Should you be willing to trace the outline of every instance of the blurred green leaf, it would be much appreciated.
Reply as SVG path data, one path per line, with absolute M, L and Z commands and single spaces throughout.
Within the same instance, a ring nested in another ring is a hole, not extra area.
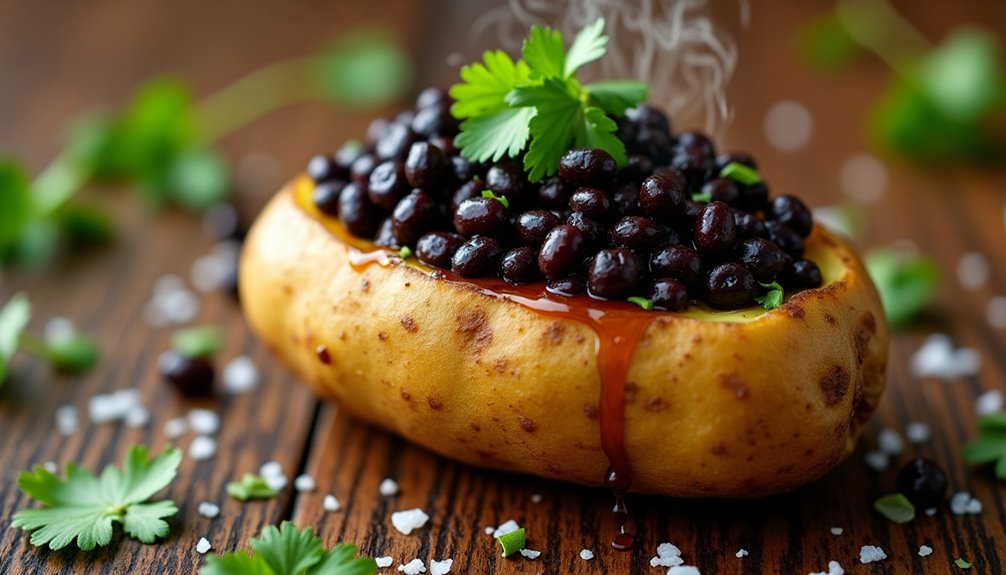
M 21 166 L 11 160 L 0 160 L 0 260 L 7 259 L 20 239 L 22 232 L 33 216 L 32 201 L 29 193 L 27 176 Z
M 409 60 L 391 32 L 376 27 L 352 31 L 342 36 L 329 48 L 317 56 L 316 80 L 324 95 L 341 104 L 372 107 L 381 105 L 402 96 L 412 84 L 413 71 Z
M 96 342 L 87 335 L 79 333 L 74 333 L 59 341 L 47 342 L 42 358 L 55 368 L 69 373 L 83 373 L 93 368 L 100 360 L 101 354 L 100 349 Z
M 36 268 L 45 264 L 53 258 L 59 245 L 59 227 L 49 218 L 34 217 L 30 219 L 22 229 L 17 242 L 12 247 L 9 260 L 27 268 Z
M 888 248 L 877 248 L 865 254 L 865 263 L 867 270 L 877 289 L 890 325 L 894 328 L 903 327 L 933 299 L 939 280 L 939 268 L 933 260 L 921 254 L 901 254 Z
M 22 293 L 17 293 L 0 310 L 0 385 L 2 385 L 6 377 L 8 363 L 18 347 L 21 335 L 28 323 L 31 313 L 31 305 L 26 295 Z
M 1003 98 L 1006 80 L 999 58 L 1000 46 L 993 35 L 983 30 L 972 28 L 964 28 L 956 31 L 922 62 L 919 69 L 919 82 L 937 109 L 950 118 L 960 121 L 972 122 L 985 117 L 994 106 L 1006 104 Z
M 63 232 L 67 243 L 72 247 L 90 246 L 104 244 L 112 240 L 115 236 L 115 230 L 114 225 L 108 215 L 98 206 L 82 204 L 69 204 L 61 207 L 56 213 L 56 217 Z
M 177 331 L 174 335 L 172 341 L 172 348 L 180 354 L 190 358 L 203 358 L 212 356 L 221 350 L 224 344 L 224 336 L 222 330 L 216 326 L 210 325 L 189 328 Z
M 177 155 L 169 167 L 164 184 L 169 197 L 180 205 L 194 211 L 202 211 L 226 199 L 230 189 L 230 174 L 220 154 L 211 149 L 189 149 Z
M 851 64 L 864 52 L 859 45 L 848 33 L 835 13 L 831 12 L 812 21 L 801 30 L 800 39 L 801 52 L 813 65 L 823 68 L 835 70 L 847 67 Z

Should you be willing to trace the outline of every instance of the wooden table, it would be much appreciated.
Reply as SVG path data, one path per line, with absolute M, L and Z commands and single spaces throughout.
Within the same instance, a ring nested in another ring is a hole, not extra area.
M 888 391 L 857 452 L 821 481 L 796 492 L 756 501 L 676 500 L 652 497 L 630 497 L 639 546 L 635 554 L 610 551 L 609 494 L 533 478 L 487 472 L 455 464 L 341 416 L 334 405 L 319 403 L 249 335 L 237 306 L 224 295 L 205 296 L 198 322 L 224 326 L 228 340 L 221 360 L 248 353 L 261 369 L 262 385 L 254 394 L 199 401 L 183 398 L 161 382 L 153 364 L 168 344 L 172 330 L 148 328 L 141 315 L 156 278 L 167 273 L 186 275 L 194 259 L 212 248 L 195 218 L 176 213 L 150 214 L 120 191 L 90 192 L 113 208 L 121 224 L 121 238 L 113 247 L 72 257 L 40 272 L 9 274 L 0 287 L 0 301 L 21 288 L 30 294 L 36 308 L 35 330 L 53 315 L 68 316 L 99 339 L 108 357 L 95 372 L 80 378 L 60 377 L 32 361 L 16 360 L 12 377 L 0 394 L 0 527 L 7 527 L 13 513 L 30 505 L 14 484 L 17 472 L 42 461 L 77 462 L 92 469 L 120 460 L 130 444 L 166 445 L 163 423 L 198 405 L 219 411 L 224 419 L 217 458 L 199 464 L 187 458 L 167 494 L 181 507 L 166 541 L 146 546 L 118 536 L 109 548 L 89 553 L 34 549 L 23 531 L 0 529 L 0 573 L 194 573 L 203 562 L 194 545 L 205 535 L 217 551 L 239 549 L 264 526 L 286 519 L 316 527 L 327 542 L 356 542 L 365 553 L 397 560 L 454 558 L 454 573 L 663 573 L 648 565 L 658 543 L 672 540 L 702 573 L 808 573 L 837 560 L 851 573 L 949 573 L 957 556 L 974 562 L 973 573 L 1003 573 L 1006 557 L 1004 488 L 988 472 L 969 469 L 960 458 L 960 444 L 974 435 L 974 399 L 982 390 L 1006 388 L 1006 332 L 989 327 L 983 311 L 990 296 L 1006 293 L 1003 172 L 929 171 L 891 159 L 887 192 L 875 205 L 863 246 L 909 238 L 942 262 L 945 280 L 931 314 L 893 339 Z M 206 94 L 263 63 L 309 51 L 318 41 L 358 22 L 380 18 L 399 30 L 418 57 L 421 79 L 449 83 L 445 38 L 466 27 L 469 13 L 406 0 L 291 3 L 201 2 L 139 3 L 126 0 L 95 0 L 87 3 L 9 2 L 0 6 L 0 151 L 25 157 L 36 170 L 56 152 L 61 128 L 76 112 L 120 99 L 152 71 L 177 71 L 191 78 L 199 94 Z M 776 190 L 793 190 L 820 206 L 841 200 L 839 169 L 850 156 L 865 151 L 861 118 L 884 84 L 887 70 L 870 60 L 841 76 L 810 71 L 794 49 L 798 26 L 825 9 L 824 2 L 776 2 L 756 4 L 751 28 L 740 30 L 732 2 L 717 5 L 717 18 L 733 31 L 740 47 L 740 66 L 731 90 L 736 116 L 722 147 L 753 150 Z M 223 149 L 236 166 L 252 152 L 268 152 L 279 168 L 244 175 L 238 198 L 251 213 L 312 154 L 363 132 L 368 115 L 305 104 L 271 116 L 223 141 Z M 900 527 L 871 511 L 872 500 L 892 490 L 897 468 L 915 454 L 933 458 L 947 470 L 953 491 L 968 490 L 985 505 L 981 515 L 954 516 L 947 509 Z M 136 386 L 154 417 L 144 428 L 84 424 L 80 432 L 66 438 L 55 432 L 54 411 L 67 403 L 83 408 L 92 394 Z M 958 344 L 976 347 L 984 358 L 980 376 L 950 384 L 911 377 L 907 361 L 928 333 L 948 332 Z M 223 485 L 275 458 L 291 478 L 302 471 L 317 478 L 318 491 L 299 495 L 290 487 L 268 502 L 242 504 L 226 496 Z M 770 104 L 787 98 L 803 103 L 814 116 L 812 143 L 796 153 L 781 153 L 766 145 L 761 123 Z M 965 20 L 1006 28 L 1006 9 L 1002 3 L 913 3 L 913 20 L 933 38 Z M 909 421 L 929 422 L 935 433 L 929 445 L 911 446 L 883 473 L 868 472 L 862 459 L 883 426 L 902 431 Z M 512 518 L 528 529 L 530 547 L 543 550 L 538 560 L 502 559 L 484 528 Z M 973 292 L 960 288 L 953 273 L 960 256 L 973 249 L 985 253 L 992 264 L 991 283 Z M 407 537 L 390 527 L 391 511 L 422 506 L 432 516 L 431 525 Z M 881 545 L 890 558 L 865 567 L 857 562 L 863 544 Z M 203 500 L 220 503 L 223 513 L 214 521 L 198 516 L 196 506 Z M 398 497 L 380 497 L 377 485 L 389 476 L 402 486 Z M 329 514 L 321 508 L 325 493 L 336 494 L 343 510 Z M 936 551 L 923 559 L 915 553 L 923 543 Z M 586 563 L 577 556 L 584 547 L 597 557 Z M 432 29 L 440 42 L 420 41 Z M 741 560 L 734 555 L 740 547 L 751 553 Z

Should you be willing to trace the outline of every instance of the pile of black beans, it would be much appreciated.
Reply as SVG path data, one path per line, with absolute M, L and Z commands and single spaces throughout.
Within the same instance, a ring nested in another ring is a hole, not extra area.
M 414 111 L 405 111 L 392 120 L 375 120 L 369 127 L 365 144 L 350 142 L 332 154 L 311 158 L 306 171 L 316 183 L 313 198 L 319 211 L 340 219 L 349 233 L 392 249 L 408 246 L 421 262 L 466 278 L 498 276 L 512 285 L 544 281 L 548 292 L 561 296 L 588 295 L 602 299 L 646 298 L 658 309 L 683 310 L 694 299 L 727 310 L 751 305 L 767 283 L 778 282 L 787 289 L 813 288 L 823 283 L 819 266 L 803 258 L 804 239 L 812 229 L 811 211 L 798 199 L 787 194 L 771 198 L 766 184 L 744 185 L 718 175 L 732 161 L 757 170 L 754 159 L 745 153 L 717 153 L 711 139 L 694 130 L 672 134 L 668 117 L 650 105 L 631 109 L 619 121 L 618 136 L 628 149 L 628 164 L 620 170 L 609 153 L 599 149 L 572 149 L 563 156 L 556 175 L 535 183 L 528 181 L 520 159 L 505 159 L 488 165 L 463 159 L 454 143 L 459 123 L 450 114 L 451 99 L 442 91 L 431 87 L 419 94 Z M 710 201 L 692 201 L 695 195 Z

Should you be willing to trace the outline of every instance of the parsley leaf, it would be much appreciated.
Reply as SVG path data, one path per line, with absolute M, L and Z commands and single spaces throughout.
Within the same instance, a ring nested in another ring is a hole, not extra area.
M 582 66 L 599 59 L 605 54 L 608 41 L 608 37 L 604 35 L 605 21 L 602 17 L 592 24 L 587 26 L 578 33 L 573 42 L 566 57 L 564 71 L 566 76 L 572 76 Z
M 965 444 L 962 451 L 963 457 L 970 464 L 981 465 L 995 462 L 995 474 L 1001 480 L 1006 482 L 1006 412 L 998 412 L 981 417 L 978 422 L 980 437 Z
M 522 56 L 532 71 L 532 75 L 540 77 L 563 77 L 569 74 L 565 69 L 566 56 L 563 44 L 563 39 L 560 32 L 548 27 L 532 26 L 528 38 L 524 41 L 522 49 Z
M 957 558 L 954 562 L 956 566 L 962 569 L 966 570 L 971 568 L 973 564 L 962 558 Z
M 461 119 L 497 112 L 508 108 L 504 98 L 513 88 L 529 81 L 530 71 L 527 64 L 520 59 L 515 63 L 504 51 L 486 51 L 483 57 L 484 64 L 478 63 L 465 66 L 459 71 L 462 82 L 451 87 L 449 94 L 455 101 L 451 108 L 451 112 L 456 118 Z
M 921 254 L 902 254 L 886 248 L 878 248 L 867 253 L 864 258 L 865 266 L 879 293 L 884 310 L 890 324 L 895 328 L 902 327 L 906 324 L 931 301 L 935 294 L 939 279 L 939 269 L 933 260 Z
M 767 290 L 763 295 L 755 297 L 755 301 L 763 306 L 767 310 L 772 310 L 782 305 L 784 300 L 784 291 L 782 286 L 777 281 L 770 284 L 760 284 Z
M 535 114 L 535 108 L 507 108 L 495 113 L 469 118 L 461 124 L 461 132 L 455 139 L 456 145 L 462 148 L 462 155 L 469 160 L 484 162 L 491 160 L 495 162 L 506 156 L 515 158 L 524 149 L 530 136 L 529 123 Z
M 574 138 L 576 128 L 581 122 L 581 104 L 568 82 L 554 78 L 547 78 L 542 85 L 518 87 L 509 94 L 506 100 L 513 106 L 531 106 L 538 111 L 531 120 L 529 126 L 532 140 L 524 159 L 524 167 L 531 181 L 539 181 L 542 177 L 554 174 L 561 158 Z
M 481 196 L 484 198 L 497 200 L 499 202 L 505 207 L 503 208 L 509 208 L 509 201 L 506 196 L 498 196 L 491 191 L 487 189 L 482 192 Z
M 224 337 L 221 328 L 211 325 L 188 328 L 176 332 L 172 338 L 172 349 L 187 358 L 202 358 L 209 357 L 219 352 L 224 347 Z
M 371 575 L 377 571 L 376 562 L 370 557 L 356 557 L 356 546 L 341 543 L 329 550 L 324 549 L 321 540 L 310 527 L 300 531 L 290 521 L 284 521 L 278 529 L 274 526 L 266 527 L 260 536 L 249 541 L 254 553 L 240 552 L 208 557 L 206 566 L 199 571 L 200 575 Z
M 915 518 L 916 514 L 914 506 L 902 493 L 895 493 L 878 498 L 874 503 L 874 509 L 891 521 L 895 523 L 902 524 L 910 522 Z
M 623 116 L 626 110 L 645 100 L 647 95 L 647 86 L 641 82 L 629 81 L 608 81 L 593 83 L 583 87 L 592 103 L 603 109 L 606 113 L 617 116 Z
M 251 499 L 268 499 L 274 497 L 278 491 L 271 488 L 261 476 L 253 473 L 246 473 L 240 481 L 231 482 L 226 485 L 226 490 L 229 495 L 241 501 L 247 501 Z
M 8 363 L 18 347 L 21 335 L 26 327 L 31 315 L 31 307 L 28 298 L 22 293 L 17 293 L 0 310 L 0 386 L 4 381 L 6 376 Z
M 106 467 L 99 478 L 87 471 L 68 464 L 65 480 L 39 466 L 30 472 L 22 472 L 17 479 L 22 491 L 43 504 L 43 508 L 22 510 L 13 517 L 12 526 L 32 532 L 31 543 L 37 546 L 49 545 L 50 549 L 57 550 L 75 542 L 82 551 L 110 544 L 114 522 L 121 523 L 129 536 L 148 544 L 168 534 L 169 525 L 164 519 L 177 513 L 177 506 L 170 500 L 147 503 L 148 499 L 169 484 L 174 478 L 182 458 L 181 450 L 169 448 L 153 459 L 149 459 L 146 447 L 134 446 L 125 457 L 122 471 L 110 466 Z
M 576 141 L 576 146 L 581 147 L 600 148 L 606 150 L 613 158 L 618 166 L 624 166 L 627 162 L 627 155 L 624 145 L 615 135 L 617 124 L 600 109 L 593 106 L 589 106 L 583 109 L 583 122 L 577 134 Z

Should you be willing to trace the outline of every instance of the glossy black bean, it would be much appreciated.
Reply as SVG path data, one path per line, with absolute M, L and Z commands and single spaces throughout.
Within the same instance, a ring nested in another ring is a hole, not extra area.
M 813 222 L 811 211 L 797 198 L 791 195 L 783 195 L 773 198 L 766 209 L 766 218 L 774 219 L 788 226 L 805 238 L 810 234 Z
M 347 182 L 339 180 L 325 182 L 316 185 L 312 193 L 312 201 L 319 211 L 327 215 L 338 216 L 339 202 L 339 198 L 343 190 L 346 186 Z
M 550 280 L 565 276 L 575 268 L 585 257 L 587 243 L 582 233 L 575 226 L 564 224 L 555 227 L 547 235 L 538 256 L 538 266 L 543 275 Z
M 385 131 L 375 143 L 375 154 L 379 159 L 383 161 L 403 158 L 416 138 L 409 125 L 411 118 L 408 118 L 408 122 L 397 121 L 390 124 Z
M 605 192 L 597 188 L 583 187 L 579 187 L 571 196 L 569 202 L 569 207 L 574 211 L 583 213 L 594 219 L 603 220 L 610 216 L 612 209 L 612 202 Z
M 373 237 L 380 223 L 378 216 L 378 211 L 371 203 L 365 189 L 357 183 L 350 183 L 343 190 L 339 199 L 339 210 L 340 218 L 346 228 L 352 235 L 362 238 L 368 239 Z
M 757 284 L 753 276 L 747 268 L 740 263 L 728 262 L 715 267 L 709 274 L 706 281 L 706 297 L 711 304 L 722 309 L 735 309 L 747 306 L 753 301 Z
M 537 193 L 538 200 L 542 207 L 548 209 L 562 209 L 567 208 L 570 191 L 557 175 L 546 179 L 542 183 Z
M 415 103 L 416 110 L 420 110 L 431 107 L 443 107 L 450 106 L 451 102 L 450 98 L 446 91 L 437 87 L 427 87 L 418 94 Z
M 556 215 L 549 211 L 545 210 L 532 210 L 521 213 L 514 223 L 514 229 L 517 239 L 522 245 L 537 248 L 542 245 L 548 232 L 561 223 L 560 219 Z
M 376 118 L 368 124 L 367 133 L 367 141 L 371 149 L 381 138 L 387 131 L 391 123 L 387 118 Z
M 587 294 L 586 280 L 581 275 L 569 275 L 546 281 L 546 291 L 553 294 L 566 297 L 572 297 Z
M 507 210 L 498 200 L 492 198 L 476 197 L 463 201 L 453 215 L 454 226 L 457 232 L 466 236 L 480 235 L 493 236 L 499 236 L 507 229 L 509 222 Z
M 388 216 L 382 220 L 374 237 L 374 244 L 378 246 L 385 247 L 395 250 L 400 249 L 402 245 L 396 240 L 394 233 L 394 227 L 392 217 Z
M 411 147 L 404 165 L 406 178 L 411 187 L 426 190 L 432 190 L 442 185 L 447 177 L 449 168 L 446 157 L 441 149 L 428 142 L 416 142 Z
M 610 229 L 608 235 L 609 241 L 612 246 L 634 250 L 640 253 L 645 253 L 660 245 L 677 243 L 678 239 L 670 230 L 651 219 L 641 216 L 627 216 L 618 220 Z
M 343 171 L 339 165 L 337 165 L 333 156 L 323 154 L 319 154 L 312 157 L 309 161 L 306 167 L 306 173 L 315 183 L 319 183 L 331 180 L 348 177 L 348 172 Z
M 471 180 L 466 182 L 455 190 L 451 197 L 450 206 L 450 213 L 454 215 L 461 203 L 468 199 L 482 197 L 481 194 L 484 189 L 484 183 L 479 180 Z
M 700 193 L 703 183 L 711 177 L 714 164 L 714 158 L 711 153 L 700 147 L 686 147 L 675 147 L 669 165 L 682 173 L 688 184 L 688 191 L 692 194 Z
M 390 160 L 377 165 L 370 175 L 368 182 L 368 193 L 370 201 L 376 206 L 387 211 L 393 210 L 397 204 L 411 189 L 408 183 L 403 162 L 396 160 Z
M 798 288 L 816 288 L 821 286 L 823 282 L 823 277 L 819 267 L 814 262 L 807 260 L 796 260 L 786 267 L 781 275 L 782 284 Z
M 539 276 L 539 271 L 537 261 L 537 253 L 534 248 L 527 246 L 521 246 L 510 250 L 504 254 L 501 264 L 501 277 L 509 283 L 516 284 L 528 283 L 536 280 Z
M 447 107 L 435 106 L 430 106 L 419 110 L 413 119 L 410 126 L 412 131 L 419 136 L 428 138 L 434 135 L 452 135 L 458 132 L 458 122 L 451 114 Z
M 672 144 L 671 137 L 666 133 L 648 128 L 644 127 L 639 129 L 635 140 L 628 146 L 630 153 L 642 155 L 649 157 L 655 166 L 660 166 L 667 165 L 670 161 L 672 157 Z
M 669 221 L 683 214 L 687 197 L 687 183 L 680 172 L 673 170 L 665 170 L 659 174 L 648 177 L 642 182 L 639 191 L 639 205 L 646 214 L 661 221 Z
M 628 156 L 626 165 L 618 175 L 619 180 L 626 183 L 631 183 L 638 184 L 653 173 L 654 166 L 653 161 L 649 156 L 635 154 Z
M 460 155 L 450 156 L 451 170 L 456 184 L 472 181 L 479 173 L 476 165 Z
M 936 462 L 920 457 L 916 457 L 907 463 L 898 473 L 896 480 L 897 491 L 902 494 L 920 509 L 928 509 L 938 507 L 943 503 L 948 487 L 948 480 L 942 468 Z
M 612 202 L 616 216 L 642 215 L 642 211 L 639 204 L 640 186 L 630 183 L 625 183 L 618 186 L 612 197 Z
M 404 197 L 396 206 L 392 215 L 394 237 L 402 245 L 412 245 L 423 234 L 435 226 L 439 212 L 437 203 L 433 196 L 425 192 L 416 190 Z
M 644 276 L 645 270 L 642 260 L 633 251 L 623 248 L 600 250 L 591 261 L 588 272 L 588 289 L 592 296 L 609 299 L 624 299 L 636 292 Z
M 373 154 L 366 153 L 357 158 L 350 167 L 350 179 L 354 182 L 366 186 L 373 171 L 378 163 L 377 159 Z
M 741 211 L 734 211 L 734 219 L 738 240 L 767 237 L 768 233 L 763 220 L 753 213 Z
M 802 238 L 798 233 L 788 226 L 777 220 L 769 220 L 764 222 L 769 239 L 775 242 L 781 249 L 794 258 L 800 259 L 803 255 L 804 249 L 804 243 Z
M 705 206 L 698 215 L 693 228 L 693 235 L 696 246 L 704 253 L 715 255 L 721 255 L 729 252 L 733 247 L 736 241 L 736 229 L 733 214 L 729 206 L 721 202 L 711 202 Z
M 607 230 L 601 223 L 580 212 L 572 212 L 566 219 L 566 223 L 577 228 L 582 234 L 589 247 L 593 248 L 597 248 L 606 243 L 607 237 Z
M 512 160 L 503 160 L 493 165 L 486 174 L 486 187 L 497 195 L 506 197 L 512 202 L 519 202 L 523 200 L 529 186 L 526 175 L 520 162 Z
M 715 147 L 711 139 L 704 133 L 692 130 L 688 130 L 678 134 L 675 139 L 675 146 L 681 148 L 694 148 L 700 150 L 710 156 L 716 156 Z
M 494 275 L 503 252 L 501 245 L 496 239 L 485 236 L 475 236 L 462 244 L 453 255 L 451 268 L 454 273 L 462 277 L 470 278 Z
M 418 259 L 428 265 L 444 269 L 450 269 L 452 264 L 452 256 L 465 241 L 463 236 L 448 232 L 438 231 L 424 234 L 417 240 L 415 252 Z
M 765 208 L 768 202 L 769 194 L 769 190 L 765 181 L 751 186 L 738 186 L 740 197 L 737 206 L 742 209 L 747 211 L 756 212 Z
M 702 273 L 702 260 L 699 254 L 694 249 L 680 245 L 666 246 L 653 252 L 650 259 L 650 269 L 653 276 L 658 277 L 673 278 L 678 280 L 688 287 L 693 289 L 699 287 L 703 278 Z
M 609 153 L 601 149 L 593 148 L 578 148 L 567 151 L 562 157 L 559 164 L 558 171 L 560 178 L 568 184 L 574 187 L 592 187 L 603 188 L 608 186 L 613 181 L 617 168 L 615 161 Z
M 157 365 L 159 372 L 164 379 L 184 394 L 196 396 L 212 394 L 215 375 L 215 371 L 213 366 L 207 358 L 191 358 L 169 349 L 159 357 Z
M 701 193 L 710 195 L 712 201 L 717 201 L 725 203 L 731 206 L 737 205 L 740 198 L 740 193 L 738 188 L 734 181 L 722 178 L 715 178 L 706 182 L 701 189 Z
M 763 283 L 771 283 L 787 264 L 787 256 L 775 243 L 769 240 L 760 238 L 753 238 L 738 243 L 734 250 L 734 257 L 751 271 L 757 281 Z
M 657 131 L 667 135 L 671 134 L 671 124 L 667 116 L 658 108 L 644 104 L 642 104 L 636 107 L 625 110 L 625 119 L 633 123 L 641 128 L 645 128 Z
M 647 297 L 652 303 L 655 309 L 671 311 L 681 311 L 687 308 L 689 301 L 689 296 L 686 286 L 678 280 L 671 278 L 661 278 L 654 281 L 648 290 Z

